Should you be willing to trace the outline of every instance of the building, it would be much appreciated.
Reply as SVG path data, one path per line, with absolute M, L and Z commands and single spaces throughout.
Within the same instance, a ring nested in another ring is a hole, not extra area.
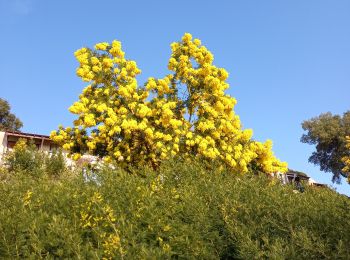
M 49 136 L 45 135 L 36 134 L 28 133 L 13 131 L 0 131 L 0 165 L 2 164 L 3 158 L 5 154 L 9 151 L 11 151 L 19 139 L 22 138 L 26 139 L 31 142 L 36 146 L 38 150 L 49 154 L 59 147 L 51 140 Z M 77 163 L 82 163 L 86 162 L 91 163 L 96 163 L 97 159 L 96 157 L 89 155 L 83 155 L 81 159 Z M 70 158 L 66 157 L 66 162 L 68 166 L 73 166 L 76 164 Z M 66 153 L 64 150 L 63 152 L 65 155 Z
M 39 150 L 44 152 L 49 153 L 58 148 L 58 146 L 51 140 L 49 136 L 36 134 L 27 133 L 11 131 L 0 132 L 0 164 L 5 153 L 12 150 L 16 143 L 20 138 L 24 138 L 34 143 Z M 308 185 L 322 187 L 326 187 L 325 184 L 318 183 L 309 177 L 305 173 L 289 169 L 287 173 L 283 174 L 279 173 L 273 175 L 280 179 L 283 184 L 294 184 L 296 180 L 301 181 L 308 184 Z M 87 163 L 98 163 L 98 158 L 94 156 L 88 155 L 83 155 L 79 163 L 89 162 Z M 71 166 L 74 165 L 73 161 L 67 157 L 66 163 Z
M 56 145 L 51 141 L 49 136 L 36 134 L 26 133 L 14 131 L 6 131 L 4 132 L 0 131 L 0 161 L 1 163 L 3 157 L 7 152 L 12 150 L 18 140 L 21 138 L 27 139 L 27 140 L 32 142 L 38 149 L 39 150 L 48 153 L 52 152 L 53 150 L 57 148 L 57 145 Z
M 293 170 L 292 169 L 288 169 L 288 171 L 284 174 L 277 174 L 277 176 L 281 181 L 284 184 L 294 184 L 297 182 L 302 182 L 308 185 L 312 186 L 323 187 L 328 187 L 324 184 L 318 183 L 306 174 L 302 172 Z

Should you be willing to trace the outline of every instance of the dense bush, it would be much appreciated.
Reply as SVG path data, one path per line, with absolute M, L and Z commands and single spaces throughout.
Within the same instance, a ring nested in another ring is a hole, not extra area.
M 14 148 L 11 152 L 7 153 L 5 157 L 5 164 L 8 168 L 10 172 L 17 173 L 24 173 L 28 175 L 34 174 L 38 176 L 43 174 L 44 160 L 44 154 L 38 151 L 35 145 L 29 142 L 25 139 L 19 139 Z
M 65 172 L 66 168 L 66 161 L 64 156 L 61 150 L 56 150 L 49 154 L 39 151 L 33 143 L 29 142 L 25 139 L 19 139 L 15 146 L 13 150 L 7 153 L 4 159 L 4 164 L 6 167 L 2 170 L 7 170 L 12 173 L 16 173 L 22 175 L 27 175 L 34 176 L 38 177 L 44 174 L 54 177 L 59 175 Z
M 51 154 L 51 155 L 45 157 L 44 164 L 46 171 L 47 174 L 51 176 L 56 176 L 56 177 L 64 173 L 67 167 L 65 158 L 61 150 L 54 150 Z
M 52 179 L 45 176 L 34 178 L 25 175 L 13 174 L 7 178 L 0 178 L 0 258 L 28 257 L 71 258 L 162 259 L 172 258 L 199 259 L 255 259 L 259 258 L 314 259 L 324 258 L 335 259 L 350 259 L 350 202 L 348 198 L 328 189 L 306 188 L 305 193 L 294 193 L 291 186 L 283 186 L 270 178 L 251 175 L 237 176 L 224 169 L 219 169 L 218 165 L 204 166 L 202 162 L 167 161 L 157 173 L 147 168 L 135 169 L 128 172 L 117 169 L 102 168 L 97 172 L 86 172 L 90 176 L 97 174 L 92 178 L 84 178 L 79 171 L 72 173 L 66 172 L 65 177 Z

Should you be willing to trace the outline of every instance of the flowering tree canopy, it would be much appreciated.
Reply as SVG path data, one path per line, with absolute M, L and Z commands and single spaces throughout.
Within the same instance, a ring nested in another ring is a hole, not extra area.
M 113 160 L 121 166 L 147 164 L 156 169 L 162 160 L 175 156 L 195 156 L 207 160 L 219 160 L 237 172 L 247 172 L 252 165 L 265 173 L 282 172 L 287 171 L 287 164 L 279 161 L 273 154 L 271 140 L 263 143 L 252 140 L 252 129 L 242 130 L 240 120 L 233 110 L 236 100 L 224 92 L 229 86 L 226 81 L 228 74 L 226 70 L 213 65 L 213 55 L 199 40 L 186 33 L 180 42 L 171 43 L 172 53 L 167 66 L 172 73 L 162 78 L 149 78 L 143 86 L 138 85 L 136 76 L 142 72 L 137 66 L 135 61 L 126 59 L 120 41 L 114 41 L 110 44 L 105 42 L 96 44 L 94 49 L 82 48 L 74 53 L 80 64 L 76 74 L 84 81 L 89 83 L 75 103 L 69 108 L 70 112 L 78 115 L 73 127 L 61 128 L 51 133 L 51 138 L 71 154 L 74 159 L 78 159 L 82 154 L 87 153 L 101 157 L 107 162 Z

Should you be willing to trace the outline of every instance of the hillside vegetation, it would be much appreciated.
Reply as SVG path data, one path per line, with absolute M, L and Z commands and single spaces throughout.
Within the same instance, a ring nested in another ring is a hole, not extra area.
M 0 258 L 73 258 L 96 259 L 100 258 L 127 259 L 265 259 L 350 259 L 350 199 L 329 189 L 306 188 L 305 193 L 293 193 L 293 186 L 283 186 L 277 181 L 266 177 L 252 174 L 234 175 L 228 170 L 194 160 L 190 162 L 181 160 L 165 162 L 157 172 L 148 168 L 125 170 L 102 167 L 93 174 L 89 169 L 84 178 L 80 168 L 73 171 L 66 170 L 58 175 L 53 174 L 50 170 L 60 159 L 56 157 L 56 162 L 46 163 L 30 168 L 13 167 L 11 171 L 2 168 L 0 175 Z

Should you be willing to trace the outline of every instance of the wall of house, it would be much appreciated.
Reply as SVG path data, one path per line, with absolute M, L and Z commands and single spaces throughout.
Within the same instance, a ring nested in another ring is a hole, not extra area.
M 7 139 L 7 135 L 6 132 L 4 132 L 0 131 L 0 166 L 2 163 L 3 158 L 5 154 L 5 153 L 12 150 L 12 148 L 18 140 L 18 139 L 22 138 L 26 138 L 27 140 L 31 140 L 32 138 L 30 136 L 26 137 L 21 137 L 10 135 Z M 46 153 L 50 153 L 57 148 L 58 148 L 52 141 L 45 139 L 42 146 L 41 147 L 42 139 L 39 137 L 35 138 L 34 137 L 34 142 L 38 148 L 42 151 Z M 98 161 L 97 157 L 89 155 L 83 155 L 81 159 L 81 164 L 83 161 L 86 162 L 96 164 Z M 68 166 L 75 167 L 79 162 L 78 163 L 67 157 L 67 151 L 63 150 L 63 154 L 64 154 L 67 165 Z
M 51 152 L 52 144 L 51 146 L 51 141 L 47 140 L 44 140 L 42 147 L 41 145 L 42 139 L 38 138 L 33 139 L 29 137 L 24 137 L 12 136 L 12 135 L 8 137 L 6 133 L 7 132 L 4 132 L 0 131 L 0 165 L 6 152 L 11 151 L 14 145 L 20 138 L 24 138 L 28 140 L 34 140 L 35 145 L 42 151 L 46 153 L 47 153 Z
M 0 132 L 0 163 L 1 163 L 4 153 L 5 155 L 6 150 L 6 146 L 7 142 L 6 137 L 6 133 L 1 131 Z
M 50 152 L 50 142 L 46 140 L 44 142 L 41 150 L 45 152 Z

